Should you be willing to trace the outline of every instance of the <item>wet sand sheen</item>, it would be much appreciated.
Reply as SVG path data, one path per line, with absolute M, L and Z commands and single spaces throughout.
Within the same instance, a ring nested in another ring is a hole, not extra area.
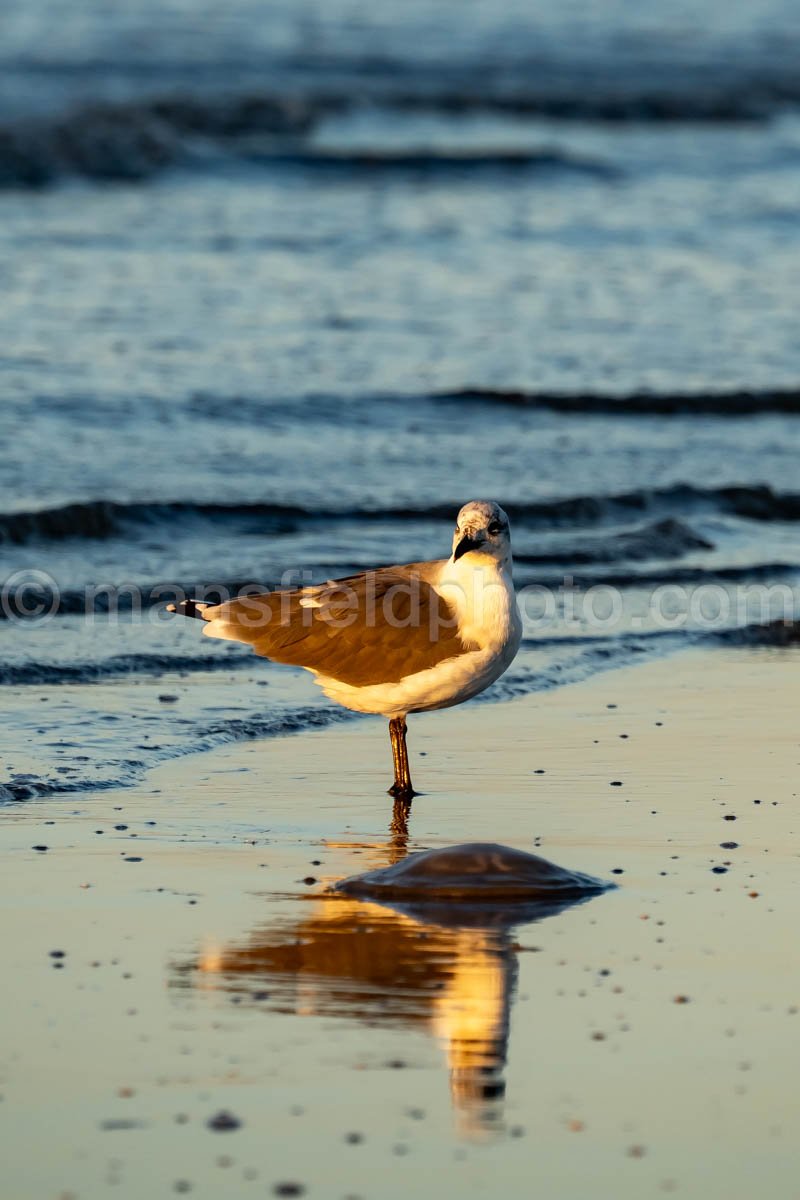
M 769 1195 L 782 1195 L 799 1162 L 787 1117 L 793 1103 L 793 1072 L 786 1070 L 800 1000 L 795 952 L 797 736 L 794 714 L 798 651 L 696 653 L 605 676 L 553 695 L 429 716 L 415 723 L 416 768 L 426 795 L 415 800 L 407 825 L 394 822 L 383 796 L 384 748 L 372 721 L 258 745 L 236 746 L 166 766 L 135 791 L 5 810 L 2 909 L 11 995 L 0 1041 L 4 1176 L 12 1194 L 139 1197 L 143 1194 L 296 1194 L 363 1197 L 529 1195 L 533 1169 L 542 1194 L 745 1196 L 754 1172 Z M 621 885 L 614 892 L 530 924 L 453 929 L 370 901 L 325 895 L 337 880 L 402 862 L 406 854 L 475 840 L 503 843 Z

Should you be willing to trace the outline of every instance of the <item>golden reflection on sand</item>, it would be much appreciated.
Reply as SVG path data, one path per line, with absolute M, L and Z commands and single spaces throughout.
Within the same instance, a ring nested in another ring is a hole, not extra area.
M 343 1017 L 374 1026 L 426 1028 L 443 1044 L 449 1068 L 452 1099 L 460 1131 L 471 1138 L 502 1127 L 503 1069 L 506 1059 L 510 1010 L 516 975 L 516 955 L 507 929 L 453 929 L 430 924 L 371 902 L 326 896 L 300 921 L 254 932 L 242 945 L 208 946 L 183 980 L 190 987 L 229 991 L 278 1011 L 310 1016 Z
M 234 994 L 241 1004 L 251 1002 L 272 1011 L 304 1016 L 345 1018 L 374 1027 L 425 1029 L 442 1044 L 448 1067 L 452 1102 L 459 1134 L 475 1139 L 503 1129 L 504 1070 L 508 1049 L 509 1023 L 517 976 L 517 949 L 511 927 L 551 915 L 565 907 L 565 902 L 523 908 L 513 904 L 503 909 L 452 904 L 394 907 L 337 893 L 299 902 L 297 919 L 281 919 L 234 944 L 206 946 L 196 961 L 176 968 L 173 985 Z M 407 854 L 407 810 L 396 807 L 387 841 L 358 845 L 376 865 L 394 865 Z

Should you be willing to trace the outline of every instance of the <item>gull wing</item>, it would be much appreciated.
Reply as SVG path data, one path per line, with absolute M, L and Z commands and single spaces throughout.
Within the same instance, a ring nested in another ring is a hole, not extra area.
M 393 683 L 474 648 L 460 638 L 456 611 L 434 588 L 429 580 L 438 573 L 439 562 L 383 568 L 316 586 L 253 595 L 197 610 L 206 622 L 204 634 L 252 645 L 256 653 L 280 663 L 295 665 L 355 687 Z

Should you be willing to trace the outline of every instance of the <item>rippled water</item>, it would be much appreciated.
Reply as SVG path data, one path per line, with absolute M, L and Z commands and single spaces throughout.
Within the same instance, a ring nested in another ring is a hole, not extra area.
M 704 633 L 701 612 L 676 626 L 653 621 L 648 599 L 656 586 L 718 587 L 719 631 L 776 615 L 781 596 L 739 608 L 736 587 L 796 587 L 800 554 L 798 282 L 800 147 L 796 62 L 800 33 L 796 8 L 778 0 L 748 6 L 595 4 L 381 3 L 138 4 L 124 8 L 39 0 L 5 16 L 0 48 L 0 259 L 5 331 L 0 353 L 0 546 L 4 796 L 127 781 L 159 758 L 213 743 L 332 719 L 308 679 L 198 638 L 196 630 L 158 619 L 171 590 L 279 584 L 289 569 L 315 579 L 446 552 L 452 515 L 469 496 L 496 496 L 512 514 L 517 580 L 522 588 L 608 585 L 620 590 L 624 613 L 612 623 L 568 622 L 562 596 L 546 622 L 526 610 L 528 641 L 495 695 L 554 685 Z M 30 600 L 55 611 L 46 623 L 16 619 Z M 85 620 L 87 586 L 102 593 L 94 621 Z

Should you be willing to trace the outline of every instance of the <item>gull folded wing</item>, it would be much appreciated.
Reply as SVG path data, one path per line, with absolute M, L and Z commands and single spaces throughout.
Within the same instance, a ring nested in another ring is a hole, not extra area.
M 201 613 L 207 623 L 203 631 L 207 635 L 251 644 L 257 653 L 280 663 L 300 666 L 355 687 L 396 682 L 473 648 L 459 637 L 457 616 L 453 607 L 433 588 L 428 578 L 437 564 L 425 564 L 375 570 L 315 587 L 252 595 L 207 608 Z

